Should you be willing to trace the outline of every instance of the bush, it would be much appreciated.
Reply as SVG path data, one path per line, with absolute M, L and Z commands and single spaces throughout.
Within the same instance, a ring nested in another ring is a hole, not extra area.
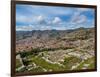
M 34 54 L 33 53 L 29 51 L 30 52 L 26 51 L 25 51 L 18 53 L 22 56 L 20 57 L 23 58 L 27 56 Z

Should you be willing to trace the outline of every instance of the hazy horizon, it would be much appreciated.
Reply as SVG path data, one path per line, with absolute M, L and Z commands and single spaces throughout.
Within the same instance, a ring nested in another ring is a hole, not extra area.
M 59 30 L 53 29 L 49 30 L 45 29 L 47 30 L 16 30 L 17 32 L 20 31 L 31 31 L 29 32 L 34 31 L 54 31 L 52 30 L 58 31 L 62 31 L 73 30 L 82 28 L 85 29 L 90 29 L 95 27 L 86 28 L 82 27 L 78 28 L 70 29 L 63 30 Z

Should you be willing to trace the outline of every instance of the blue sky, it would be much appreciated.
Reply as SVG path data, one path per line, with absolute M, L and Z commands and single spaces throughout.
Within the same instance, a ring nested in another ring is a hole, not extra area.
M 25 31 L 40 30 L 50 30 L 54 29 L 59 30 L 65 30 L 78 28 L 83 27 L 88 28 L 93 27 L 95 26 L 94 21 L 94 9 L 86 8 L 82 8 L 62 7 L 46 6 L 41 6 L 31 5 L 27 5 L 17 4 L 16 7 L 16 31 Z

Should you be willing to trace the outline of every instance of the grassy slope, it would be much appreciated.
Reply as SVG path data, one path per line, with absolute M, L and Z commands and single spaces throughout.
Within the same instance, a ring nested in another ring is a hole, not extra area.
M 91 58 L 90 58 L 81 63 L 76 69 L 80 70 L 80 69 L 84 68 L 85 63 L 86 64 L 88 64 L 90 65 L 85 68 L 89 69 L 94 69 L 94 65 L 95 67 L 94 63 L 95 65 L 94 60 L 96 58 L 93 57 Z
M 76 64 L 81 62 L 81 59 L 77 58 L 78 57 L 70 56 L 72 57 L 65 58 L 63 64 L 64 66 L 65 64 L 65 69 L 68 70 L 70 70 L 74 64 L 75 66 Z
M 51 68 L 53 71 L 62 70 L 63 70 L 63 67 L 58 65 L 59 64 L 53 64 L 48 62 L 41 58 L 42 57 L 36 56 L 38 57 L 31 57 L 31 61 L 33 62 L 38 66 L 40 66 L 46 69 L 46 70 L 50 70 Z

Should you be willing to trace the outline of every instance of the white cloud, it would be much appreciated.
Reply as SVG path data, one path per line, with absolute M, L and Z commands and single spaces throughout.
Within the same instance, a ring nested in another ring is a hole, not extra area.
M 27 22 L 28 23 L 32 22 L 32 18 L 28 17 L 24 15 L 17 15 L 16 17 L 16 21 L 19 22 L 23 23 Z
M 20 30 L 24 31 L 39 30 L 52 30 L 50 29 L 64 30 L 74 28 L 80 27 L 81 25 L 84 26 L 83 22 L 84 23 L 87 23 L 88 19 L 87 18 L 84 14 L 81 13 L 84 12 L 91 10 L 92 9 L 84 8 L 70 8 L 66 7 L 68 8 L 64 7 L 63 8 L 61 7 L 62 8 L 58 7 L 53 7 L 53 8 L 49 6 L 50 7 L 46 6 L 47 7 L 41 6 L 31 6 L 31 4 L 28 8 L 28 6 L 25 7 L 24 5 L 24 11 L 26 11 L 25 15 L 24 13 L 23 13 L 17 12 L 16 15 L 17 15 L 16 18 L 16 22 L 21 22 L 20 26 L 21 25 L 20 27 L 19 24 L 16 28 L 17 31 L 21 31 Z M 67 20 L 69 21 L 66 21 L 67 18 L 64 20 L 61 19 L 60 16 L 68 16 L 72 17 Z M 33 24 L 31 25 L 26 25 L 28 24 Z M 21 11 L 23 12 L 23 10 Z M 90 22 L 91 24 L 91 21 Z M 23 26 L 24 25 L 26 26 Z
M 51 22 L 54 24 L 58 24 L 62 21 L 59 17 L 55 17 L 53 21 Z
M 59 24 L 63 21 L 58 17 L 54 17 L 52 21 L 52 19 L 48 19 L 48 18 L 41 15 L 38 16 L 37 17 L 36 15 L 35 20 L 37 24 L 46 25 L 52 25 Z
M 36 17 L 36 20 L 37 24 L 46 24 L 46 20 L 44 16 L 40 15 Z
M 44 20 L 44 17 L 40 15 L 40 16 L 37 17 L 37 21 L 39 21 L 39 22 Z
M 89 11 L 89 9 L 85 8 L 77 8 L 77 12 L 76 10 L 71 17 L 70 22 L 73 24 L 82 24 L 87 22 L 88 18 L 83 14 L 82 13 L 82 12 L 87 11 Z
M 72 22 L 73 23 L 78 24 L 85 23 L 87 21 L 87 17 L 84 15 L 77 15 L 73 17 Z
M 48 26 L 44 25 L 41 26 L 40 24 L 40 30 L 51 30 L 52 26 Z
M 16 26 L 16 31 L 32 31 L 33 30 L 33 26 L 32 25 L 26 26 L 28 25 L 24 26 Z

